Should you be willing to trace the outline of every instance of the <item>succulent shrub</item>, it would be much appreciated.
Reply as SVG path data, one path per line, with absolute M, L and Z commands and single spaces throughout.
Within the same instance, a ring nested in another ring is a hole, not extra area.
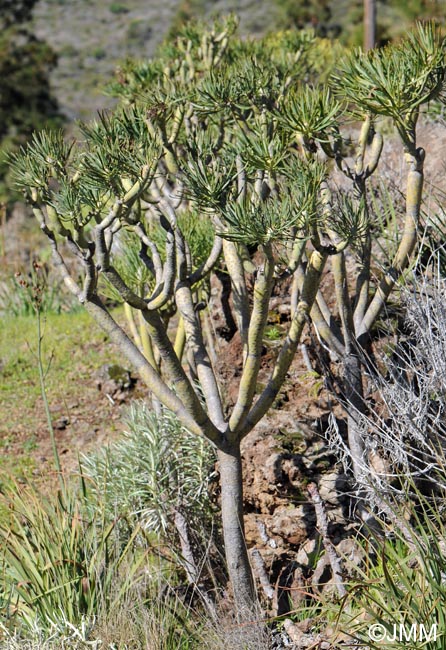
M 155 398 L 171 411 L 192 434 L 205 436 L 218 450 L 223 528 L 228 569 L 239 610 L 252 607 L 254 589 L 243 533 L 240 442 L 267 413 L 282 386 L 309 318 L 319 335 L 344 363 L 344 382 L 338 394 L 349 415 L 349 438 L 355 474 L 359 480 L 366 456 L 356 414 L 364 411 L 361 356 L 373 325 L 408 262 L 416 243 L 422 191 L 424 151 L 416 145 L 416 123 L 421 105 L 442 93 L 445 47 L 434 25 L 421 26 L 402 43 L 380 53 L 354 54 L 341 63 L 329 89 L 321 82 L 313 53 L 320 43 L 311 32 L 289 33 L 255 42 L 236 38 L 236 20 L 232 17 L 209 28 L 199 24 L 187 25 L 174 42 L 167 43 L 156 60 L 125 65 L 111 89 L 123 102 L 117 110 L 83 126 L 83 141 L 67 143 L 59 133 L 36 133 L 31 144 L 12 159 L 16 182 L 25 195 L 53 249 L 53 258 L 67 285 L 141 375 Z M 390 116 L 399 132 L 408 166 L 407 210 L 395 258 L 376 281 L 371 266 L 374 217 L 369 207 L 367 180 L 378 168 L 383 142 L 377 126 L 380 115 Z M 242 344 L 242 367 L 235 405 L 228 407 L 205 329 L 203 284 L 219 263 L 230 278 L 234 314 Z M 293 278 L 289 325 L 284 331 L 264 387 L 257 383 L 272 289 L 289 277 Z M 102 277 L 139 318 L 150 338 L 151 349 L 133 342 L 111 312 L 101 293 Z M 347 159 L 341 129 L 346 111 L 363 121 L 353 163 Z M 319 287 L 325 268 L 332 265 L 337 311 L 332 314 Z M 337 197 L 330 179 L 330 158 L 352 183 L 346 196 Z M 190 215 L 198 215 L 213 243 L 203 248 L 194 246 Z M 350 295 L 346 271 L 346 252 L 350 249 L 357 258 L 356 299 Z M 119 251 L 124 247 L 136 266 L 135 242 L 142 271 L 137 278 L 120 266 Z M 183 344 L 177 346 L 167 323 L 175 313 L 184 327 Z M 70 271 L 70 254 L 81 263 L 82 281 Z M 187 351 L 189 367 L 182 365 L 183 345 Z

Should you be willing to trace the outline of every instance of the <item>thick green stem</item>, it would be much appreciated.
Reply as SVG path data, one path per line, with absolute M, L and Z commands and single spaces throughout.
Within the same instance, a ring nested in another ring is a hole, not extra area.
M 131 335 L 132 335 L 133 339 L 140 350 L 142 350 L 142 341 L 137 327 L 135 322 L 132 307 L 128 303 L 124 302 L 124 311 Z
M 265 254 L 264 268 L 258 270 L 257 278 L 254 286 L 253 307 L 249 326 L 247 342 L 247 352 L 239 387 L 238 397 L 229 421 L 229 429 L 235 432 L 238 428 L 243 426 L 243 421 L 251 407 L 255 393 L 258 373 L 260 368 L 263 336 L 268 316 L 268 309 L 273 283 L 274 263 L 271 245 L 264 246 Z
M 166 372 L 170 380 L 175 386 L 176 392 L 181 399 L 188 412 L 196 418 L 198 422 L 210 422 L 196 394 L 192 385 L 175 353 L 173 346 L 167 334 L 165 325 L 157 312 L 152 312 L 147 309 L 141 312 L 147 324 L 149 333 L 159 352 L 163 363 L 163 368 Z
M 147 324 L 144 319 L 141 311 L 138 311 L 138 317 L 140 333 L 140 337 L 143 351 L 145 356 L 154 369 L 159 373 L 160 370 L 156 361 L 151 338 L 148 332 L 147 328 Z
M 370 232 L 367 232 L 362 250 L 361 258 L 357 266 L 358 272 L 356 284 L 356 302 L 353 315 L 355 334 L 359 332 L 361 325 L 369 303 L 370 277 L 371 262 L 372 242 Z
M 184 320 L 180 314 L 177 327 L 176 332 L 174 344 L 174 350 L 177 357 L 180 362 L 181 362 L 183 356 L 185 345 L 186 340 L 185 335 Z
M 235 244 L 227 240 L 223 240 L 223 251 L 227 269 L 231 280 L 234 309 L 238 323 L 237 322 L 243 344 L 247 344 L 248 331 L 250 319 L 249 306 L 249 300 L 246 285 L 242 261 Z
M 344 353 L 344 347 L 341 332 L 337 323 L 332 315 L 321 291 L 319 289 L 311 309 L 310 314 L 311 320 L 318 334 L 326 343 L 332 351 L 342 356 Z M 299 291 L 302 291 L 305 280 L 305 274 L 304 267 L 300 266 L 296 271 L 295 275 L 298 285 Z M 292 307 L 292 315 L 298 304 Z
M 354 331 L 353 318 L 350 299 L 348 291 L 347 276 L 344 251 L 332 257 L 332 265 L 335 284 L 335 291 L 342 328 L 345 350 L 348 355 L 351 350 L 352 340 L 354 337 Z
M 366 148 L 369 135 L 372 123 L 371 115 L 367 115 L 362 125 L 358 141 L 358 144 L 356 152 L 355 169 L 355 174 L 358 175 L 362 174 L 364 167 L 364 161 Z
M 224 430 L 226 426 L 224 419 L 222 404 L 217 381 L 208 354 L 204 341 L 199 315 L 195 308 L 189 283 L 187 280 L 183 282 L 178 282 L 175 293 L 176 303 L 184 324 L 185 334 L 188 347 L 192 354 L 198 377 L 206 402 L 207 411 L 210 415 L 212 421 L 220 430 Z
M 425 153 L 421 148 L 412 153 L 406 153 L 406 160 L 409 166 L 406 195 L 406 214 L 401 242 L 392 265 L 381 281 L 363 319 L 358 332 L 358 338 L 368 334 L 373 324 L 377 319 L 397 281 L 408 264 L 417 241 L 417 232 L 420 216 L 424 174 L 423 172 Z
M 301 297 L 291 323 L 289 331 L 280 352 L 270 379 L 266 387 L 259 397 L 245 420 L 243 427 L 238 434 L 244 436 L 253 428 L 271 407 L 283 383 L 294 356 L 305 325 L 316 297 L 324 267 L 328 257 L 328 252 L 322 253 L 316 250 L 312 254 L 308 263 Z

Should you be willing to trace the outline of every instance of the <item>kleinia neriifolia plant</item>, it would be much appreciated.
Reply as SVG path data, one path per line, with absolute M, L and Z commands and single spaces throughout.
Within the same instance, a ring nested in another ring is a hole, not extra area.
M 361 350 L 394 285 L 407 264 L 416 242 L 425 153 L 416 146 L 415 128 L 420 106 L 441 91 L 444 66 L 444 46 L 434 26 L 421 26 L 403 42 L 380 53 L 357 54 L 343 63 L 330 91 L 320 84 L 315 62 L 320 42 L 310 33 L 287 34 L 254 42 L 236 39 L 236 20 L 232 17 L 209 28 L 191 24 L 151 62 L 127 65 L 119 74 L 112 90 L 122 98 L 122 106 L 82 127 L 82 141 L 67 143 L 60 133 L 39 133 L 13 160 L 15 178 L 52 246 L 54 262 L 69 288 L 137 370 L 153 394 L 193 434 L 206 437 L 218 451 L 222 520 L 228 570 L 238 611 L 252 611 L 255 593 L 243 528 L 241 441 L 266 414 L 278 396 L 310 317 L 321 338 L 344 360 L 345 370 L 343 402 L 350 416 L 349 437 L 356 475 L 365 451 L 354 413 L 364 410 L 361 383 Z M 375 287 L 370 265 L 373 216 L 369 211 L 366 188 L 368 178 L 377 170 L 383 145 L 376 119 L 383 113 L 393 118 L 402 138 L 408 166 L 407 213 L 398 253 Z M 216 268 L 230 278 L 234 318 L 242 344 L 242 367 L 235 404 L 229 409 L 215 362 L 217 353 L 205 331 L 206 281 Z M 292 276 L 290 319 L 284 330 L 265 384 L 258 382 L 272 288 Z M 102 297 L 102 277 L 114 290 L 150 337 L 151 350 L 131 339 Z M 347 110 L 364 119 L 353 167 L 344 160 L 340 121 Z M 351 196 L 337 201 L 320 150 L 351 178 Z M 137 249 L 142 281 L 136 287 L 118 259 L 129 238 Z M 333 317 L 319 287 L 326 266 L 331 260 L 339 313 Z M 212 235 L 212 244 L 199 254 L 186 216 L 194 213 Z M 345 251 L 360 251 L 355 304 L 348 294 Z M 182 362 L 183 344 L 177 345 L 171 327 L 173 315 L 181 322 L 188 364 Z M 71 257 L 79 261 L 79 271 L 72 272 Z

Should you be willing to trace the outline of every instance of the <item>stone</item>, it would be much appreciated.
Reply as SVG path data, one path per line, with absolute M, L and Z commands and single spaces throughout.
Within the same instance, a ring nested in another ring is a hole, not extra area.
M 315 537 L 311 539 L 308 539 L 303 543 L 299 549 L 298 553 L 296 554 L 295 561 L 302 566 L 309 567 L 313 565 L 314 559 L 318 549 L 318 541 Z
M 280 536 L 290 544 L 296 545 L 300 544 L 306 540 L 314 526 L 314 517 L 313 513 L 305 513 L 302 505 L 296 508 L 279 507 L 275 510 L 271 518 L 269 525 L 269 532 L 274 535 Z
M 345 497 L 344 493 L 348 488 L 348 480 L 346 475 L 337 471 L 333 471 L 322 475 L 319 480 L 318 490 L 322 500 L 327 504 L 338 505 Z

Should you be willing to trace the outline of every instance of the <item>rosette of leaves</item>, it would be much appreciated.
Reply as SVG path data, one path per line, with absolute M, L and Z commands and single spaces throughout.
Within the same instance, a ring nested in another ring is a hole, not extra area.
M 296 238 L 306 239 L 311 237 L 312 233 L 318 226 L 321 220 L 318 193 L 322 176 L 322 166 L 317 166 L 315 171 L 309 168 L 306 174 L 300 174 L 300 183 L 295 181 L 287 190 L 283 187 L 278 187 L 278 196 L 270 196 L 263 201 L 246 200 L 237 202 L 228 203 L 222 211 L 223 220 L 226 227 L 220 234 L 223 238 L 249 246 L 257 245 L 261 246 L 271 243 L 277 243 L 290 241 Z
M 234 95 L 238 98 L 235 104 L 241 110 L 248 110 L 254 107 L 259 110 L 267 109 L 272 110 L 279 95 L 280 85 L 276 70 L 269 61 L 267 64 L 265 61 L 259 62 L 254 58 L 249 57 L 241 61 L 236 70 L 233 70 L 232 80 Z
M 121 214 L 128 216 L 137 200 L 151 182 L 159 157 L 159 143 L 149 132 L 143 114 L 135 107 L 111 116 L 102 113 L 97 121 L 81 127 L 85 137 L 84 142 L 66 143 L 61 132 L 41 132 L 34 135 L 30 145 L 11 157 L 14 182 L 31 202 L 43 202 L 48 219 L 56 230 L 69 232 L 76 238 L 85 236 L 88 230 L 87 226 L 90 221 L 100 222 L 113 208 Z
M 122 66 L 117 69 L 115 79 L 105 87 L 106 94 L 132 102 L 136 95 L 140 96 L 144 91 L 160 84 L 163 82 L 165 74 L 164 68 L 160 59 L 155 59 L 151 60 L 143 60 L 139 61 L 127 60 Z
M 370 225 L 365 198 L 362 196 L 359 202 L 354 200 L 346 194 L 342 192 L 338 192 L 335 198 L 334 206 L 329 225 L 333 233 L 343 240 L 355 250 L 361 256 L 364 241 L 368 234 Z
M 287 137 L 282 137 L 278 132 L 276 141 L 273 137 L 268 146 L 268 138 L 260 139 L 248 136 L 241 136 L 247 144 L 243 149 L 243 156 L 247 158 L 245 168 L 248 172 L 243 193 L 238 195 L 237 200 L 228 201 L 219 209 L 225 228 L 219 233 L 223 238 L 250 246 L 263 245 L 274 242 L 288 242 L 296 237 L 302 239 L 309 239 L 322 222 L 322 210 L 320 204 L 320 189 L 327 173 L 325 164 L 317 160 L 304 161 L 288 146 Z M 266 172 L 260 187 L 254 175 L 255 169 Z
M 219 234 L 226 239 L 251 246 L 256 245 L 261 246 L 273 242 L 285 241 L 291 239 L 293 227 L 299 227 L 299 214 L 294 213 L 292 204 L 290 200 L 279 200 L 271 198 L 256 204 L 249 201 L 240 202 L 227 205 L 223 212 L 223 216 L 227 229 Z
M 214 143 L 205 135 L 197 133 L 195 141 L 190 142 L 187 154 L 181 162 L 181 168 L 184 178 L 184 196 L 199 207 L 211 213 L 225 205 L 229 197 L 234 194 L 234 183 L 236 176 L 234 157 L 228 147 L 219 152 L 215 152 Z
M 250 122 L 250 130 L 247 132 L 243 131 L 239 131 L 235 142 L 232 146 L 235 153 L 240 151 L 240 156 L 244 163 L 248 174 L 254 174 L 259 170 L 274 174 L 284 171 L 288 157 L 293 155 L 290 150 L 291 140 L 290 134 L 278 128 L 277 122 L 271 120 L 267 120 L 264 115 L 256 115 Z
M 31 199 L 37 194 L 44 197 L 48 197 L 48 186 L 51 178 L 67 179 L 68 173 L 68 166 L 72 159 L 73 147 L 64 140 L 62 131 L 43 131 L 34 133 L 26 148 L 20 148 L 19 152 L 11 154 L 10 159 L 12 166 L 12 178 L 15 186 L 22 191 L 26 199 Z
M 433 23 L 418 23 L 415 32 L 409 33 L 402 43 L 393 44 L 381 49 L 375 49 L 365 53 L 359 50 L 355 51 L 343 61 L 334 77 L 334 83 L 339 93 L 353 105 L 352 113 L 363 117 L 365 112 L 392 118 L 403 140 L 407 143 L 413 138 L 413 133 L 421 106 L 441 96 L 444 92 L 444 78 L 446 47 L 446 41 L 441 35 L 439 28 Z
M 342 112 L 342 103 L 336 99 L 328 87 L 299 86 L 289 92 L 281 105 L 280 112 L 277 112 L 277 118 L 284 128 L 290 131 L 307 143 L 318 142 L 323 143 L 328 141 L 330 135 L 337 130 L 339 118 Z
M 115 196 L 124 201 L 131 186 L 141 180 L 148 165 L 154 170 L 154 166 L 158 161 L 158 151 L 157 143 L 149 133 L 144 115 L 139 109 L 133 107 L 113 116 L 103 113 L 99 115 L 99 119 L 88 124 L 82 124 L 81 129 L 86 138 L 86 148 L 82 156 L 79 170 L 82 177 L 83 184 L 95 190 L 107 193 L 111 190 Z
M 283 62 L 283 66 L 275 65 L 273 52 L 268 47 L 262 48 L 255 44 L 250 43 L 247 47 L 247 51 L 237 52 L 234 60 L 230 62 L 223 68 L 212 71 L 201 80 L 197 88 L 197 96 L 193 103 L 195 108 L 200 114 L 222 113 L 228 119 L 235 118 L 239 119 L 265 110 L 270 111 L 276 106 L 285 89 L 287 79 L 291 73 L 289 69 L 293 65 Z
M 234 90 L 232 85 L 228 67 L 222 70 L 212 71 L 201 80 L 198 85 L 196 91 L 196 95 L 193 101 L 194 108 L 198 114 L 203 116 L 218 113 L 225 111 L 231 113 L 238 100 L 238 96 L 234 94 Z

